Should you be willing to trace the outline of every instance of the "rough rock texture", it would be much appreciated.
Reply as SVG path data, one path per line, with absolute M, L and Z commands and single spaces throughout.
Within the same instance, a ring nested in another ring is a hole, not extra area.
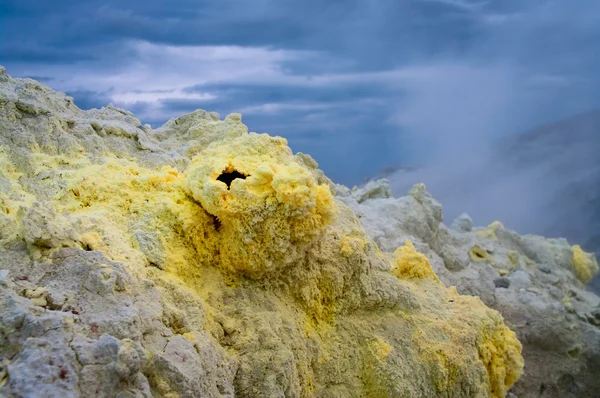
M 433 273 L 429 261 L 407 241 L 382 254 L 365 233 L 354 213 L 333 195 L 334 187 L 308 155 L 292 153 L 284 139 L 249 133 L 236 113 L 221 121 L 217 114 L 198 111 L 170 121 L 156 131 L 140 124 L 131 113 L 111 106 L 99 110 L 81 111 L 70 98 L 29 79 L 12 79 L 0 68 L 0 395 L 10 397 L 364 397 L 469 397 L 504 396 L 522 373 L 521 345 L 500 315 L 475 297 L 458 295 L 456 289 L 445 287 Z M 389 189 L 379 187 L 377 195 L 389 195 Z
M 336 186 L 338 197 L 354 210 L 366 231 L 383 252 L 393 251 L 406 239 L 414 242 L 414 246 L 427 257 L 438 277 L 448 286 L 456 286 L 459 293 L 478 296 L 490 307 L 498 310 L 523 344 L 524 374 L 510 391 L 520 397 L 597 397 L 600 387 L 600 298 L 586 289 L 584 284 L 598 272 L 598 264 L 591 254 L 584 253 L 578 245 L 570 246 L 565 239 L 547 239 L 533 235 L 520 236 L 496 222 L 484 228 L 473 228 L 469 215 L 462 215 L 448 228 L 443 224 L 441 207 L 425 190 L 423 185 L 416 185 L 408 196 L 397 198 L 372 194 L 389 185 L 386 180 L 369 183 L 365 188 L 351 191 L 342 186 Z

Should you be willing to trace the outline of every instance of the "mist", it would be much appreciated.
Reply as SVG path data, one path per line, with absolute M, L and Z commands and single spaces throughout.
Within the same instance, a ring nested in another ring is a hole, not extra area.
M 588 251 L 600 253 L 600 158 L 600 110 L 585 112 L 574 116 L 527 129 L 527 115 L 544 106 L 544 97 L 531 102 L 521 102 L 516 95 L 518 86 L 508 73 L 501 73 L 494 79 L 479 70 L 479 73 L 464 73 L 465 77 L 431 85 L 436 88 L 421 93 L 421 100 L 414 102 L 400 113 L 400 120 L 411 125 L 413 131 L 420 133 L 415 142 L 428 142 L 430 152 L 421 161 L 398 169 L 385 177 L 390 180 L 394 196 L 405 195 L 414 183 L 423 182 L 444 207 L 445 222 L 449 224 L 464 211 L 473 218 L 475 225 L 483 226 L 499 219 L 507 228 L 522 234 L 534 234 L 557 238 L 564 237 L 572 244 L 580 244 Z M 454 85 L 467 85 L 466 97 L 456 96 L 454 102 L 450 97 L 455 94 Z M 426 109 L 437 109 L 443 109 L 435 114 L 443 117 L 427 117 Z M 600 291 L 600 278 L 596 278 L 590 285 L 595 291 Z

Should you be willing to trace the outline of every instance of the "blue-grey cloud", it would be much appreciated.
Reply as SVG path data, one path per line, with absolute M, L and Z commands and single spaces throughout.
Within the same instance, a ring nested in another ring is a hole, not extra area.
M 87 90 L 78 90 L 74 91 L 67 91 L 66 94 L 76 99 L 76 104 L 79 108 L 84 109 L 90 109 L 94 108 L 99 109 L 105 106 L 110 103 L 111 98 L 108 93 L 104 93 Z M 49 84 L 53 83 L 51 79 L 48 83 Z

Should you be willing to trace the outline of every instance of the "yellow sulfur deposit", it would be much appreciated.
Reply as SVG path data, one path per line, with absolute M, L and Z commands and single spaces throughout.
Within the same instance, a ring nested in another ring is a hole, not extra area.
M 396 264 L 392 269 L 392 273 L 397 277 L 403 279 L 429 279 L 438 280 L 426 256 L 416 251 L 414 245 L 410 240 L 406 240 L 403 246 L 397 249 L 394 254 L 397 255 Z
M 388 357 L 391 352 L 393 348 L 387 341 L 380 337 L 376 337 L 369 345 L 371 350 L 375 357 L 377 357 L 380 361 L 384 361 Z
M 514 332 L 503 326 L 502 316 L 494 311 L 487 312 L 478 334 L 467 337 L 459 326 L 461 322 L 468 324 L 469 314 L 487 308 L 478 298 L 459 295 L 454 287 L 446 289 L 434 273 L 426 256 L 416 251 L 412 242 L 407 240 L 404 245 L 396 250 L 396 266 L 392 268 L 392 274 L 401 279 L 431 280 L 430 287 L 422 290 L 413 290 L 422 304 L 438 295 L 444 302 L 450 303 L 449 308 L 437 311 L 432 314 L 423 313 L 420 316 L 424 324 L 435 325 L 432 329 L 417 328 L 413 334 L 413 340 L 420 350 L 425 361 L 431 365 L 432 373 L 438 393 L 456 390 L 461 382 L 463 369 L 468 368 L 470 359 L 464 348 L 469 339 L 476 344 L 480 361 L 485 366 L 488 392 L 491 396 L 504 397 L 510 385 L 514 384 L 521 375 L 523 366 L 521 355 L 521 345 L 518 341 Z
M 340 251 L 344 257 L 349 257 L 354 254 L 358 251 L 364 251 L 368 242 L 363 237 L 359 237 L 345 236 L 341 239 L 340 246 Z
M 500 222 L 499 221 L 495 221 L 491 223 L 487 226 L 487 227 L 478 231 L 477 230 L 477 235 L 481 237 L 496 240 L 497 238 L 496 232 L 499 230 L 504 229 L 504 225 Z
M 509 251 L 508 254 L 508 256 L 509 262 L 512 268 L 514 268 L 518 265 L 519 261 L 519 255 L 517 252 L 513 251 Z
M 337 211 L 328 185 L 319 185 L 311 173 L 295 161 L 285 139 L 251 133 L 222 144 L 214 145 L 195 159 L 186 174 L 185 189 L 214 219 L 219 235 L 219 249 L 222 267 L 230 271 L 239 272 L 250 277 L 257 278 L 276 269 L 285 267 L 302 256 L 310 244 L 323 233 L 325 227 L 333 221 Z
M 583 251 L 579 245 L 575 245 L 572 247 L 573 255 L 573 263 L 575 267 L 576 274 L 578 278 L 582 283 L 586 283 L 591 280 L 598 271 L 599 267 L 596 259 L 593 254 L 587 253 Z
M 101 252 L 109 261 L 122 263 L 127 272 L 140 280 L 149 279 L 163 291 L 161 321 L 170 326 L 172 345 L 202 353 L 202 344 L 216 344 L 228 359 L 218 363 L 235 363 L 235 394 L 248 397 L 288 396 L 309 397 L 391 397 L 408 396 L 503 397 L 522 372 L 521 345 L 497 312 L 486 307 L 479 299 L 459 295 L 454 288 L 445 288 L 434 272 L 426 256 L 418 252 L 410 240 L 396 250 L 393 265 L 388 262 L 365 233 L 353 213 L 342 203 L 334 199 L 329 186 L 318 173 L 294 156 L 283 138 L 251 133 L 213 143 L 198 153 L 184 171 L 168 166 L 153 168 L 141 166 L 134 160 L 110 158 L 100 164 L 88 164 L 73 157 L 71 166 L 62 173 L 66 186 L 51 199 L 52 211 L 71 221 L 75 239 L 83 250 Z M 178 384 L 168 377 L 170 369 L 157 366 L 146 371 L 153 391 L 160 396 L 180 396 Z M 150 358 L 160 358 L 168 349 L 144 338 Z M 40 173 L 57 166 L 42 157 L 35 165 Z M 105 272 L 103 281 L 115 273 Z M 43 250 L 60 250 L 49 246 Z M 124 291 L 133 287 L 122 285 Z
M 447 391 L 457 391 L 466 370 L 475 362 L 482 364 L 486 370 L 481 374 L 481 382 L 487 392 L 478 392 L 482 396 L 505 397 L 509 387 L 521 376 L 524 363 L 521 354 L 522 347 L 517 339 L 515 333 L 503 326 L 502 316 L 494 311 L 484 311 L 485 315 L 477 329 L 477 333 L 472 334 L 459 325 L 470 325 L 470 313 L 481 311 L 485 306 L 478 297 L 460 296 L 453 286 L 446 290 L 440 282 L 432 291 L 417 293 L 420 298 L 427 296 L 438 295 L 450 304 L 448 310 L 440 310 L 435 317 L 425 320 L 432 328 L 418 328 L 413 335 L 413 339 L 421 351 L 422 358 L 430 365 L 437 391 L 440 395 Z M 470 357 L 469 353 L 472 343 L 477 347 L 477 360 Z
M 489 253 L 478 245 L 474 245 L 469 252 L 470 257 L 474 261 L 488 261 L 493 263 L 493 259 Z

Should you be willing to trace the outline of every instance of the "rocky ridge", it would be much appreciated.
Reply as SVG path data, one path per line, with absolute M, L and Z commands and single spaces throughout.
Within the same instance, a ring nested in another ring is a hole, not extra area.
M 442 234 L 441 208 L 420 185 L 399 202 L 421 203 L 406 219 L 381 224 L 382 216 L 364 217 L 364 210 L 389 195 L 383 183 L 361 193 L 332 185 L 309 155 L 293 154 L 283 138 L 248 132 L 237 113 L 223 119 L 200 110 L 169 121 L 157 131 L 141 124 L 130 112 L 111 106 L 82 112 L 71 98 L 29 79 L 12 79 L 0 68 L 0 395 L 11 397 L 263 397 L 505 396 L 511 386 L 529 382 L 522 372 L 521 345 L 500 314 L 483 303 L 503 309 L 475 283 L 465 292 L 469 277 L 447 289 L 449 270 L 467 274 L 472 267 L 464 262 L 462 232 Z M 585 317 L 588 326 L 593 324 L 594 312 L 586 312 L 598 297 L 585 295 L 575 275 L 585 279 L 595 266 L 585 253 L 549 262 L 555 252 L 566 256 L 574 253 L 570 246 L 556 245 L 556 252 L 545 243 L 527 245 L 531 260 L 557 267 L 557 278 L 565 278 L 578 295 L 569 296 L 571 311 L 564 310 L 565 322 L 576 322 L 573 317 Z M 589 346 L 580 343 L 584 332 L 597 337 L 597 329 L 583 329 L 578 318 L 576 340 L 555 342 L 574 362 L 588 371 Z M 500 256 L 485 246 L 468 256 Z M 461 294 L 482 293 L 481 298 Z M 518 257 L 516 269 L 526 257 Z

